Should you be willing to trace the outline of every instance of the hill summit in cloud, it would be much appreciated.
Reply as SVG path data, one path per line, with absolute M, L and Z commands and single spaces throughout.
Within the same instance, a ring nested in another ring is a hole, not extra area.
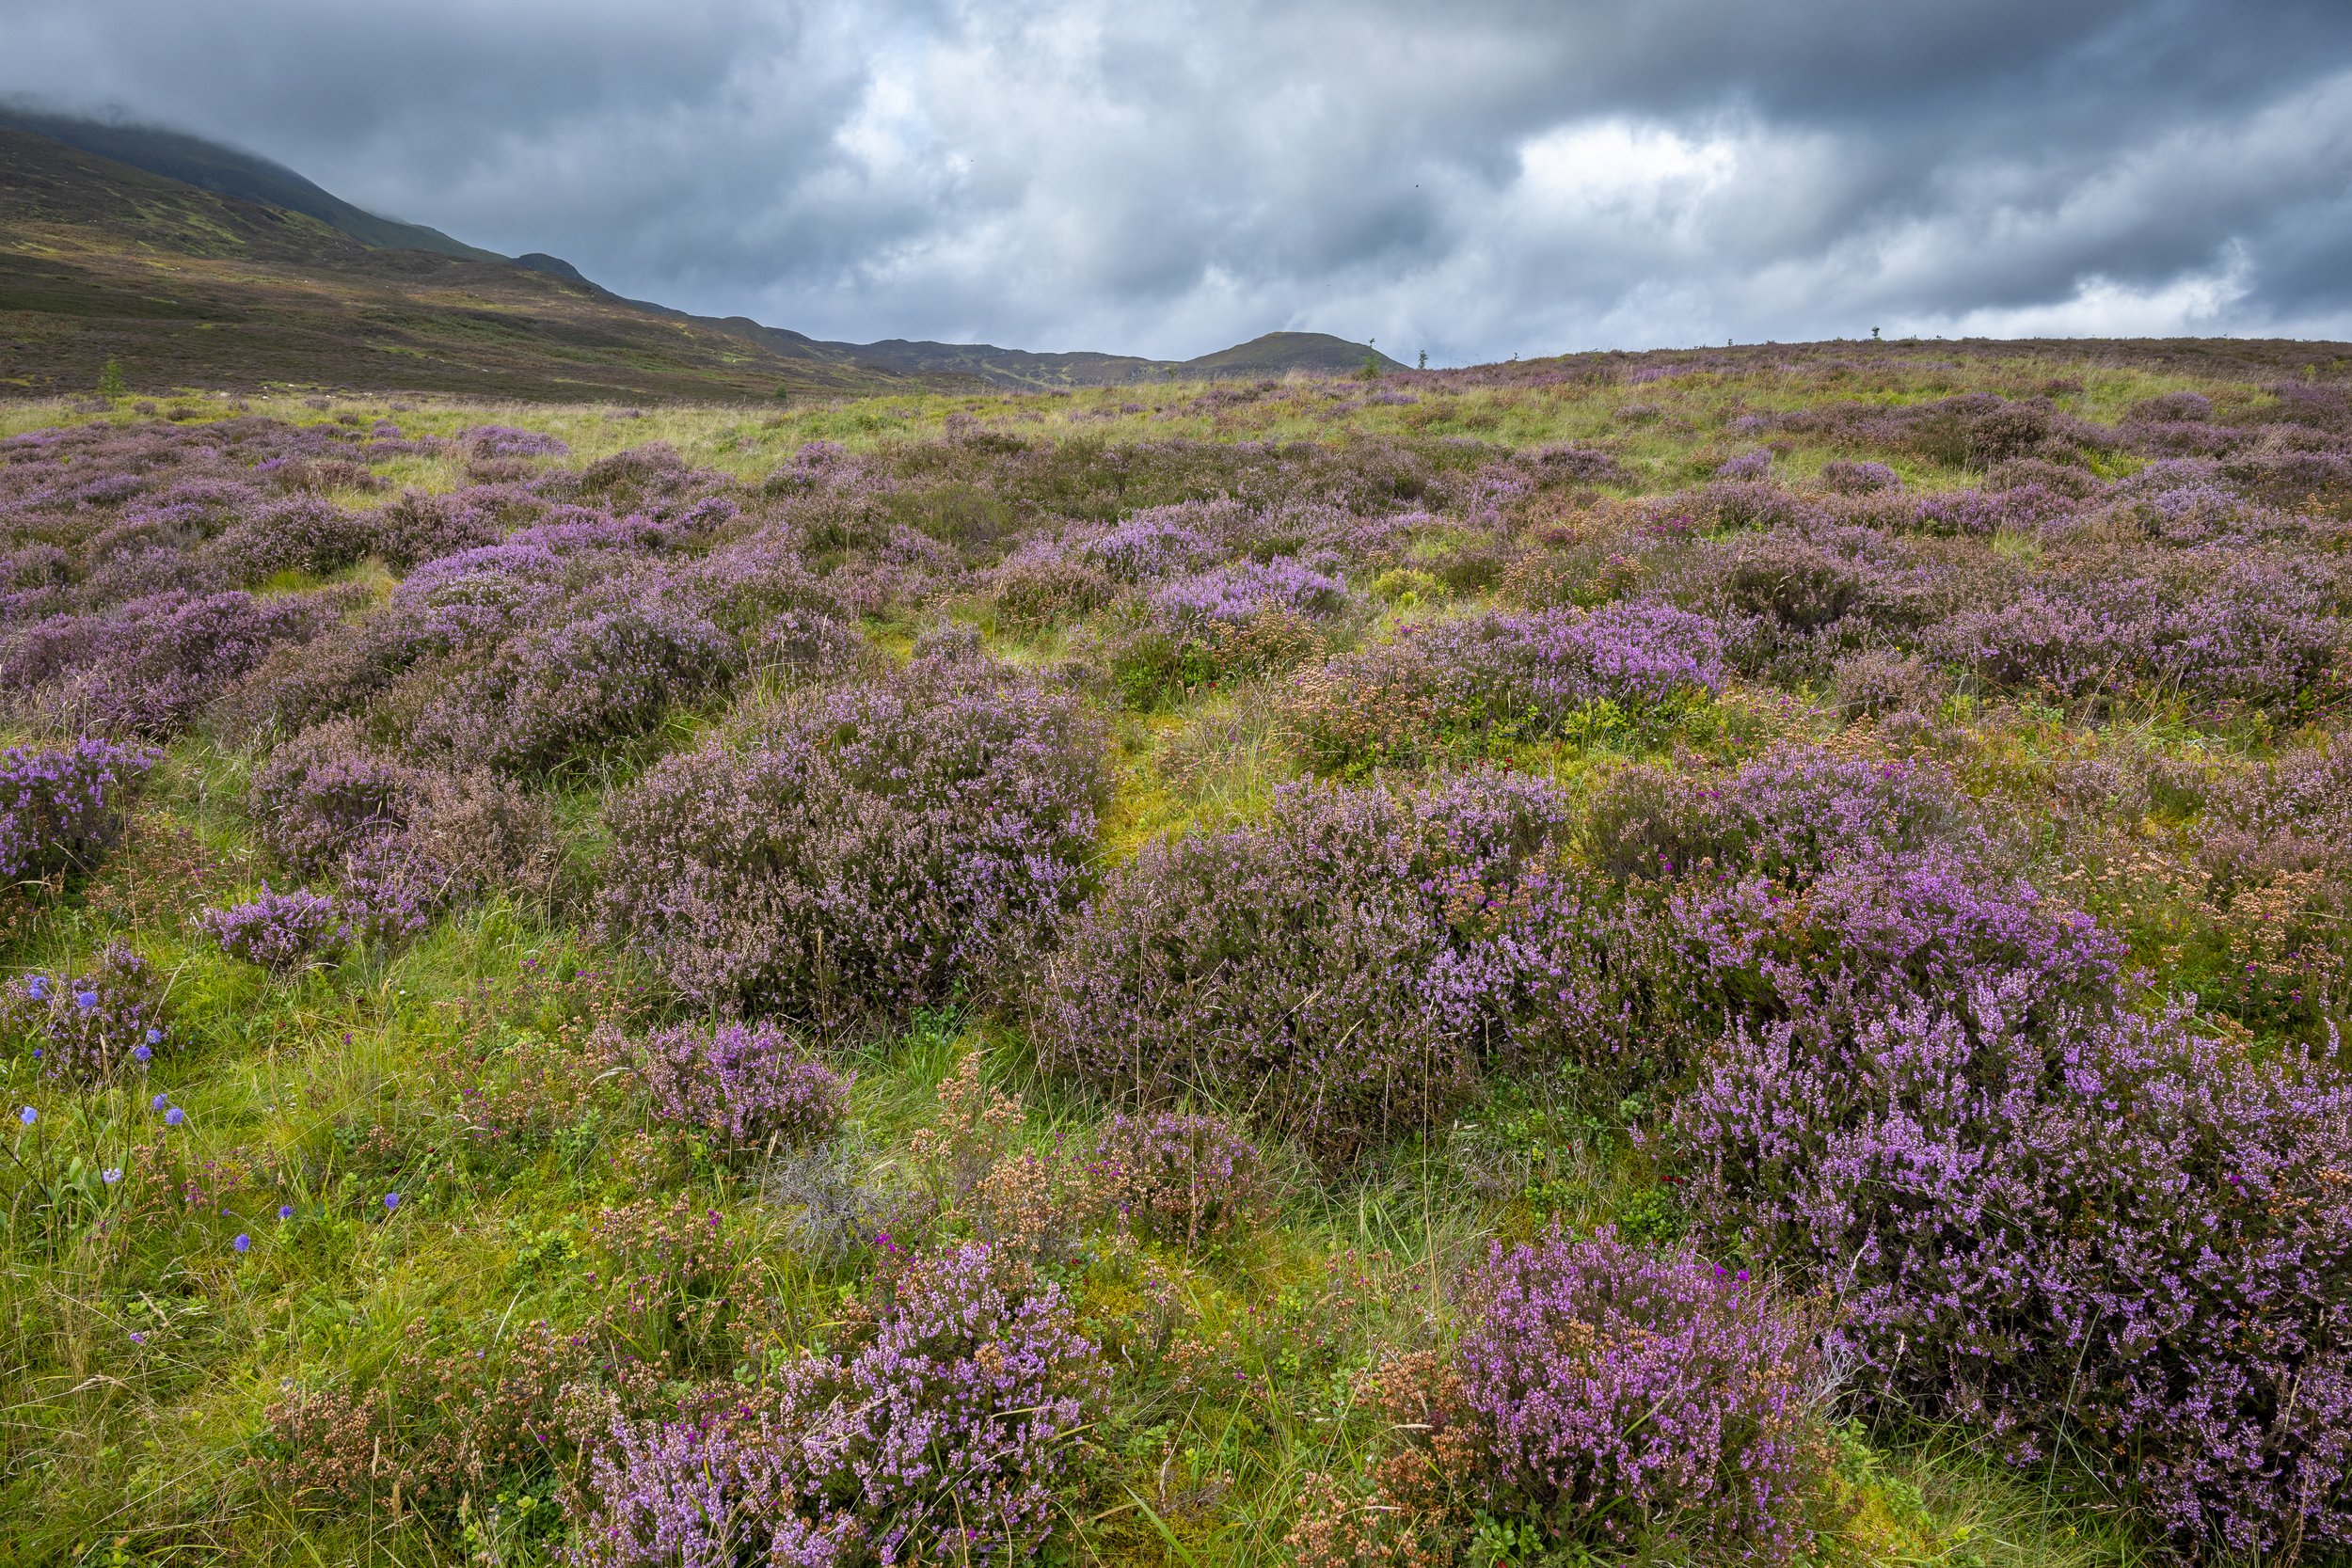
M 1317 333 L 1278 332 L 1183 362 L 1089 352 L 1054 353 L 894 339 L 864 344 L 822 341 L 741 317 L 707 318 L 603 290 L 565 260 L 538 251 L 509 258 L 421 226 L 368 213 L 276 162 L 182 132 L 0 106 L 0 312 L 17 328 L 0 350 L 0 380 L 28 389 L 65 387 L 109 357 L 131 365 L 135 381 L 194 385 L 277 379 L 424 390 L 477 390 L 505 396 L 741 396 L 776 391 L 880 389 L 904 382 L 1038 390 L 1181 378 L 1257 377 L 1406 368 L 1369 346 Z M 224 265 L 231 260 L 272 263 L 266 274 Z

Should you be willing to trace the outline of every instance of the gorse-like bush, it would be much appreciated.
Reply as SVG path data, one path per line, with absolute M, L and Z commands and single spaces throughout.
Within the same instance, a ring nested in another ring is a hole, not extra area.
M 84 737 L 68 748 L 51 749 L 13 746 L 0 752 L 0 877 L 12 880 L 37 879 L 61 872 L 87 870 L 118 840 L 126 818 L 130 794 L 159 759 L 152 750 Z
M 229 956 L 282 973 L 314 960 L 333 960 L 349 942 L 352 929 L 332 899 L 302 889 L 274 893 L 265 883 L 256 899 L 224 909 L 208 909 L 199 918 L 199 924 Z
M 850 1080 L 803 1053 L 790 1037 L 771 1025 L 727 1023 L 715 1026 L 683 1025 L 650 1036 L 639 1051 L 640 1070 L 660 1118 L 700 1130 L 723 1152 L 755 1152 L 821 1140 L 834 1132 L 847 1106 Z
M 866 1561 L 1023 1560 L 1055 1524 L 1054 1482 L 1073 1466 L 1075 1439 L 1103 1389 L 1104 1373 L 1095 1347 L 1073 1330 L 1070 1307 L 1051 1283 L 1024 1290 L 983 1243 L 918 1258 L 889 1285 L 884 1306 L 852 1328 L 854 1342 L 834 1356 L 809 1356 L 787 1368 L 773 1400 L 700 1421 L 615 1426 L 612 1446 L 591 1463 L 586 1486 L 595 1510 L 580 1528 L 576 1561 L 600 1568 L 759 1560 L 818 1568 Z
M 1005 969 L 1046 946 L 1061 916 L 1077 902 L 1107 785 L 1103 736 L 1077 700 L 1000 673 L 983 661 L 924 662 L 883 681 L 841 690 L 806 692 L 658 767 L 610 808 L 612 845 L 599 908 L 606 931 L 644 950 L 685 995 L 706 1004 L 782 1014 L 828 1034 L 859 1020 L 897 1015 L 999 983 Z
M 2352 1543 L 2352 1084 L 2317 1061 L 2262 1061 L 2194 1033 L 2183 1017 L 2030 1006 L 2030 985 L 1982 975 L 1959 1006 L 1929 999 L 1874 1011 L 1857 1026 L 1818 1011 L 1728 1036 L 1701 1060 L 1698 1085 L 1673 1118 L 1691 1167 L 1686 1201 L 1722 1248 L 1838 1291 L 1867 1389 L 1986 1434 L 2021 1464 L 2058 1454 L 2105 1476 L 2183 1546 L 2261 1554 Z

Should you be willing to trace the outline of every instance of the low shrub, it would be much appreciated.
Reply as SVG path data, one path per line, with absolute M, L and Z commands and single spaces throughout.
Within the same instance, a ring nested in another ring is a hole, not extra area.
M 62 872 L 88 870 L 118 840 L 126 821 L 130 794 L 158 760 L 158 752 L 86 736 L 67 748 L 9 747 L 0 752 L 0 877 L 10 880 L 36 879 Z
M 1737 1028 L 1701 1058 L 1697 1085 L 1673 1117 L 1689 1174 L 1684 1202 L 1715 1244 L 1840 1294 L 1847 1319 L 1839 1331 L 1866 1391 L 1979 1433 L 2022 1465 L 2063 1454 L 2137 1500 L 2179 1546 L 2250 1555 L 2344 1545 L 2352 1531 L 2352 1083 L 2315 1060 L 2263 1060 L 2195 1033 L 2180 1012 L 2152 1019 L 2108 1009 L 2026 1006 L 2016 981 L 1982 974 L 1852 1021 L 1813 1009 L 1755 1030 Z
M 1359 777 L 1386 763 L 1412 761 L 1451 751 L 1474 756 L 1524 741 L 1554 738 L 1597 720 L 1599 728 L 1637 716 L 1665 713 L 1694 698 L 1720 691 L 1725 678 L 1721 637 L 1711 621 L 1671 607 L 1636 601 L 1608 605 L 1593 611 L 1549 610 L 1523 616 L 1491 612 L 1401 629 L 1395 640 L 1333 660 L 1299 679 L 1289 711 L 1311 755 L 1325 770 Z
M 1263 1159 L 1256 1148 L 1222 1118 L 1195 1113 L 1159 1112 L 1114 1116 L 1099 1137 L 1094 1156 L 1132 1221 L 1147 1232 L 1190 1246 L 1222 1240 L 1265 1214 L 1271 1202 Z
M 456 677 L 447 692 L 420 714 L 412 736 L 418 746 L 445 751 L 464 763 L 516 773 L 542 772 L 566 760 L 644 733 L 674 707 L 722 692 L 744 668 L 744 655 L 737 641 L 699 616 L 658 602 L 603 610 L 511 639 L 484 665 Z
M 223 909 L 207 909 L 199 918 L 199 924 L 228 956 L 283 973 L 313 961 L 332 961 L 351 941 L 351 927 L 332 899 L 302 889 L 280 893 L 263 885 L 258 899 Z
M 1614 876 L 1661 879 L 1695 873 L 1726 877 L 1757 875 L 1796 886 L 1840 863 L 1943 851 L 1983 863 L 1994 847 L 1980 814 L 1944 767 L 1931 762 L 1857 759 L 1815 747 L 1784 746 L 1746 762 L 1728 775 L 1710 779 L 1638 764 L 1621 770 L 1597 793 L 1578 832 L 1585 861 Z
M 1362 1484 L 1315 1477 L 1290 1544 L 1309 1568 L 1474 1562 L 1498 1532 L 1515 1560 L 1564 1560 L 1601 1552 L 1707 1561 L 1789 1562 L 1811 1545 L 1813 1497 L 1829 1455 L 1819 1419 L 1831 1379 L 1817 1347 L 1821 1314 L 1780 1302 L 1764 1285 L 1685 1253 L 1656 1254 L 1599 1230 L 1590 1241 L 1571 1241 L 1555 1228 L 1529 1244 L 1493 1250 L 1461 1290 L 1462 1337 L 1455 1347 L 1393 1357 L 1375 1378 L 1375 1407 L 1391 1425 Z
M 898 675 L 844 689 L 803 692 L 689 752 L 665 760 L 609 808 L 612 843 L 599 906 L 604 931 L 646 952 L 682 993 L 703 1004 L 777 1013 L 826 1033 L 988 989 L 1046 946 L 1059 919 L 1080 897 L 1107 781 L 1101 733 L 1077 699 L 1009 677 L 982 660 L 925 661 Z
M 1025 1560 L 1056 1521 L 1056 1482 L 1073 1467 L 1075 1439 L 1103 1391 L 1105 1376 L 1096 1347 L 1074 1331 L 1070 1306 L 1052 1283 L 1026 1288 L 977 1242 L 917 1259 L 885 1286 L 882 1304 L 868 1314 L 853 1307 L 850 1345 L 833 1355 L 808 1356 L 787 1368 L 771 1400 L 730 1401 L 732 1408 L 697 1421 L 619 1423 L 588 1469 L 578 1560 L 595 1568 L 757 1560 L 815 1565 L 908 1560 Z
M 255 773 L 247 790 L 246 810 L 263 845 L 298 876 L 340 878 L 343 887 L 342 908 L 358 930 L 381 940 L 413 935 L 441 911 L 502 890 L 534 897 L 549 891 L 553 870 L 553 828 L 546 813 L 510 784 L 479 771 L 436 769 L 393 757 L 372 746 L 356 723 L 339 720 L 305 732 L 278 750 Z
M 657 1117 L 702 1131 L 723 1153 L 742 1154 L 791 1148 L 827 1138 L 836 1130 L 847 1105 L 850 1080 L 803 1053 L 790 1037 L 772 1026 L 726 1023 L 716 1026 L 684 1025 L 657 1033 L 644 1041 L 639 1053 L 640 1073 L 651 1093 Z
M 16 711 L 38 722 L 165 740 L 185 728 L 214 698 L 260 663 L 276 645 L 309 641 L 329 622 L 328 608 L 317 595 L 258 599 L 243 593 L 192 594 L 172 589 L 121 604 L 100 614 L 54 617 L 19 634 L 0 666 L 0 687 Z
M 1427 794 L 1402 800 L 1379 788 L 1286 786 L 1261 824 L 1146 845 L 1074 918 L 1029 998 L 1030 1031 L 1043 1063 L 1138 1105 L 1206 1096 L 1298 1138 L 1326 1165 L 1345 1166 L 1396 1137 L 1440 1127 L 1471 1090 L 1486 1060 L 1524 1057 L 1618 1069 L 1631 1055 L 1597 916 L 1547 865 L 1565 808 L 1546 785 L 1480 773 Z

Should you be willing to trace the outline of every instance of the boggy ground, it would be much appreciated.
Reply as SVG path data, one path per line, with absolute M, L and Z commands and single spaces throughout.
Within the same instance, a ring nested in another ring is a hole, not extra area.
M 0 1509 L 14 1561 L 998 1560 L 1385 1563 L 1744 1559 L 2053 1565 L 2199 1556 L 2341 1560 L 2352 1540 L 2352 1132 L 2339 1033 L 2347 1007 L 2352 398 L 2316 372 L 1890 346 L 1036 397 L 898 398 L 764 412 L 199 398 L 0 412 L 6 714 L 8 1216 Z

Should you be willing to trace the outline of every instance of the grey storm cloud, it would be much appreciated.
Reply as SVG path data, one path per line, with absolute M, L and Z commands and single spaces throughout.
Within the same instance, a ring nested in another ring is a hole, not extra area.
M 737 0 L 416 0 L 392 8 L 273 0 L 0 0 L 0 92 L 175 126 L 269 154 L 358 203 L 505 251 L 552 250 L 620 292 L 840 338 L 906 336 L 1184 356 L 1279 326 L 1335 332 L 1444 363 L 1576 348 L 1889 334 L 2261 333 L 2352 337 L 2352 7 L 2342 0 L 1550 0 L 1547 3 L 1108 0 L 916 0 L 791 4 Z

